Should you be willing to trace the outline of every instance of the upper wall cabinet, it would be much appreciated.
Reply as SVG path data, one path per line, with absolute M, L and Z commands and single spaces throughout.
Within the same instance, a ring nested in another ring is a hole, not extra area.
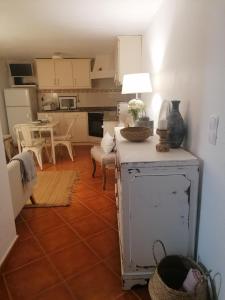
M 142 68 L 141 69 L 142 57 L 142 36 L 119 36 L 117 40 L 116 59 L 117 64 L 116 65 L 116 71 L 115 80 L 117 84 L 122 84 L 124 74 L 137 73 L 141 72 Z
M 36 65 L 38 81 L 39 88 L 46 88 L 55 87 L 56 85 L 55 71 L 54 62 L 52 59 L 37 59 L 36 61 Z
M 91 88 L 91 84 L 90 73 L 91 70 L 90 65 L 91 60 L 89 59 L 72 59 L 71 62 L 72 62 L 73 72 L 73 81 L 74 87 L 85 88 Z
M 40 89 L 45 89 L 52 88 L 56 89 L 83 88 L 91 88 L 90 73 L 90 59 L 36 59 L 36 66 L 37 70 L 38 84 Z
M 60 88 L 72 88 L 74 87 L 73 82 L 73 76 L 72 65 L 71 60 L 63 59 L 54 59 L 55 73 L 55 82 L 57 87 Z

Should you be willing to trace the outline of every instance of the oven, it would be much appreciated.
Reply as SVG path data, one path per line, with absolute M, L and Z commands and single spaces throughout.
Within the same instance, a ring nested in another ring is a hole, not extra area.
M 103 137 L 103 120 L 104 112 L 89 112 L 88 115 L 88 128 L 89 136 L 99 137 Z

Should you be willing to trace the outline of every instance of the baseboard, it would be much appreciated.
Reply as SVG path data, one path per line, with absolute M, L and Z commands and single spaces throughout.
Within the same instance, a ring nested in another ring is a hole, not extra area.
M 11 251 L 14 245 L 18 238 L 18 235 L 16 235 L 14 239 L 11 243 L 11 244 L 3 257 L 0 262 L 0 269 L 1 269 L 3 264 L 7 258 L 7 257 Z

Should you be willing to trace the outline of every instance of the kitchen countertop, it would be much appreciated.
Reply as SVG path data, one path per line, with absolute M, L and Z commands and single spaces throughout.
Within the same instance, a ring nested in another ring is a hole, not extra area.
M 71 112 L 100 112 L 111 111 L 115 111 L 115 112 L 117 111 L 117 107 L 115 106 L 112 106 L 108 107 L 80 107 L 76 109 L 66 110 L 60 110 L 60 109 L 44 111 L 44 110 L 38 112 L 43 113 L 49 113 L 53 112 L 56 113 L 65 112 L 63 113 L 68 112 L 68 113 Z
M 115 107 L 79 107 L 78 109 L 74 110 L 58 110 L 60 109 L 55 110 L 43 111 L 39 111 L 39 113 L 60 113 L 85 112 L 103 112 L 104 114 L 103 120 L 106 121 L 118 121 L 117 110 L 117 108 Z

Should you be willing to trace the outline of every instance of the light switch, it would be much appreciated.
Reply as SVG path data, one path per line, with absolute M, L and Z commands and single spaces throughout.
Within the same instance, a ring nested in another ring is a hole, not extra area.
M 219 116 L 215 115 L 211 115 L 209 119 L 209 123 L 208 138 L 209 143 L 213 145 L 216 145 L 217 137 L 217 133 L 219 121 Z

